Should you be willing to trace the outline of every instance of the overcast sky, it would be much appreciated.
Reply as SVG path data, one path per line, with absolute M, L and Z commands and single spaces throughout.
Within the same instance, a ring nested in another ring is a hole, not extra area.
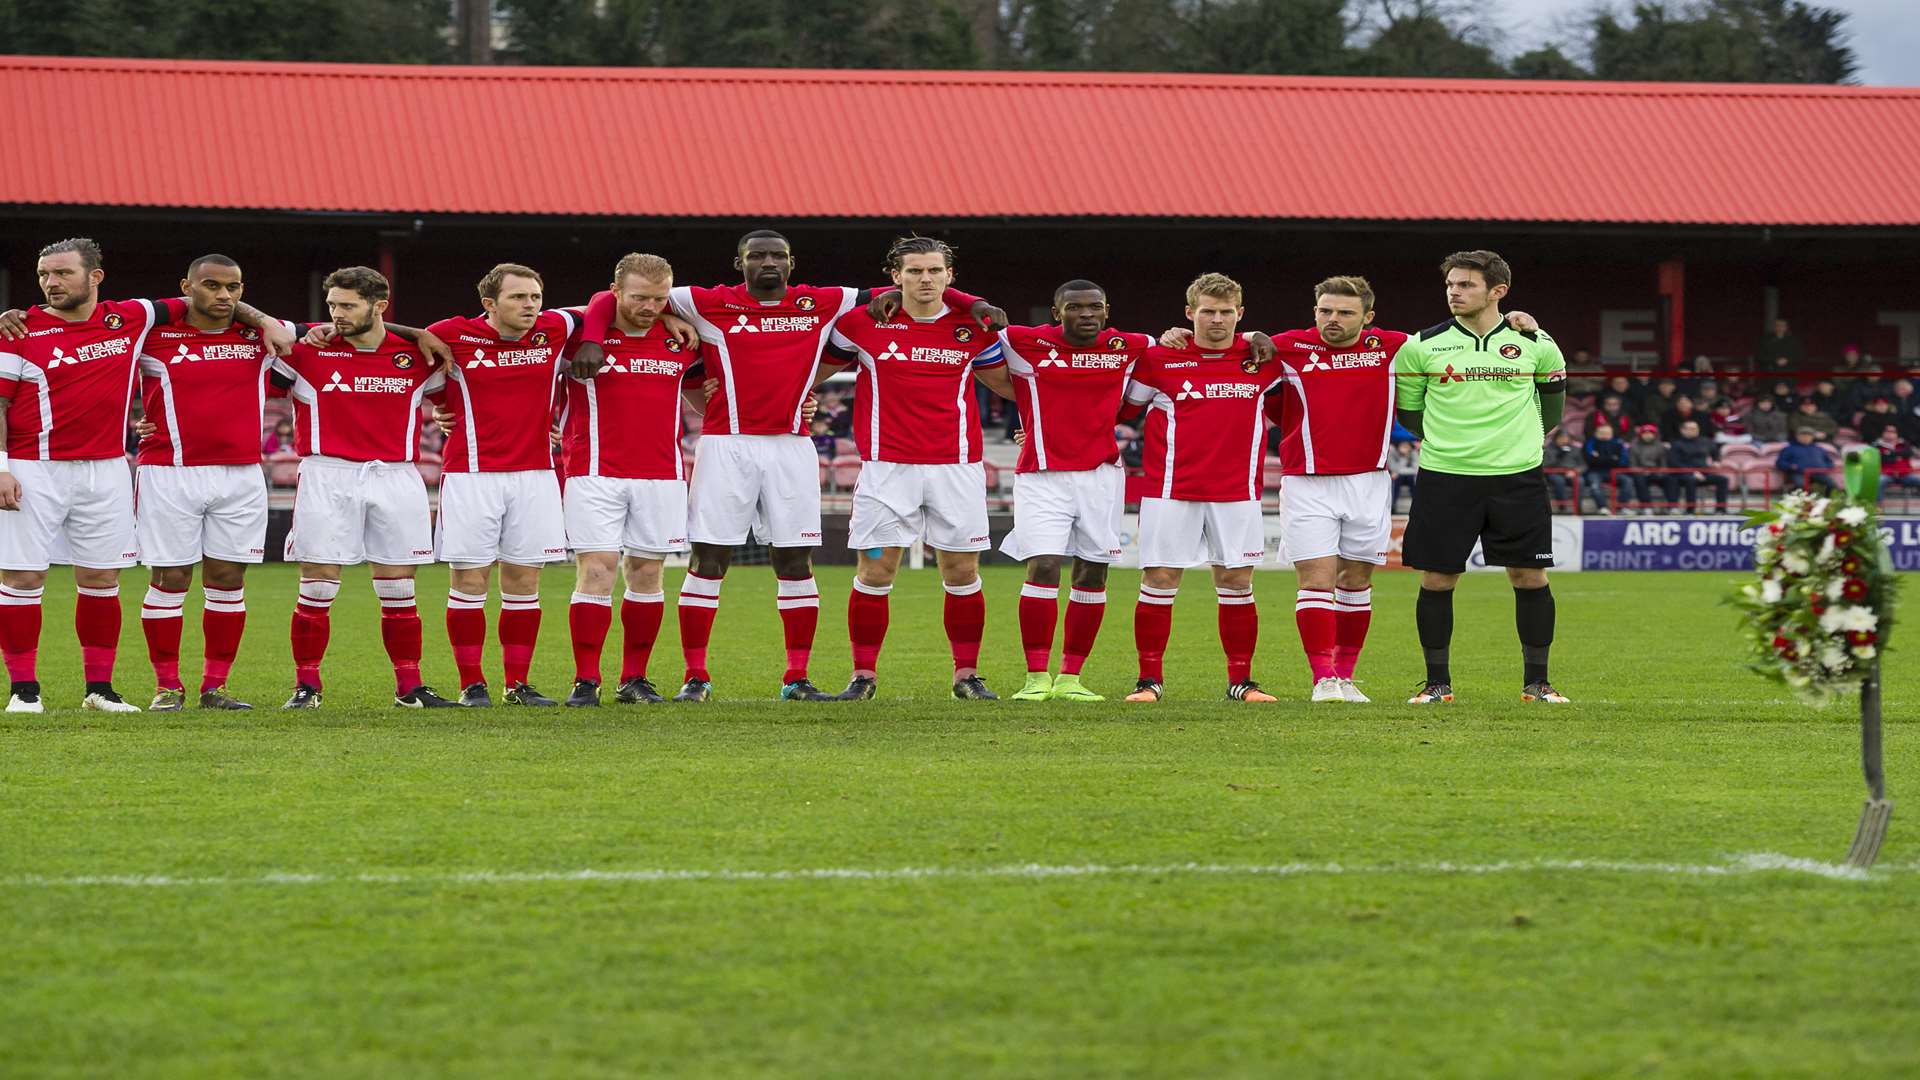
M 1869 85 L 1920 86 L 1920 5 L 1913 0 L 1811 0 L 1813 6 L 1830 7 L 1849 13 L 1850 42 L 1859 65 L 1856 81 Z M 1496 8 L 1512 22 L 1521 50 L 1502 46 L 1501 53 L 1511 55 L 1541 41 L 1556 38 L 1564 40 L 1573 36 L 1565 28 L 1594 6 L 1596 0 L 1500 0 Z M 1626 0 L 1615 0 L 1613 7 L 1624 11 L 1630 6 Z

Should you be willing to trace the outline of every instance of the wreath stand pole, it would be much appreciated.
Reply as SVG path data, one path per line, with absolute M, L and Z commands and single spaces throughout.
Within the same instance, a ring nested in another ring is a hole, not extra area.
M 1854 839 L 1846 857 L 1846 864 L 1861 869 L 1870 868 L 1877 859 L 1886 835 L 1892 811 L 1892 802 L 1886 798 L 1882 737 L 1880 652 L 1884 652 L 1884 638 L 1881 649 L 1875 656 L 1861 684 L 1861 764 L 1868 793 Z M 1845 476 L 1848 493 L 1870 505 L 1877 500 L 1880 472 L 1879 452 L 1855 450 L 1847 454 Z M 1883 572 L 1891 572 L 1890 557 L 1883 546 L 1879 553 Z

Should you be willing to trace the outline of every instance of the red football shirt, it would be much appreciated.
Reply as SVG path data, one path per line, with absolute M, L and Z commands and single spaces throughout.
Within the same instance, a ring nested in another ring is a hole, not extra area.
M 1358 473 L 1384 469 L 1394 418 L 1393 358 L 1408 335 L 1397 331 L 1366 329 L 1352 345 L 1337 349 L 1326 345 L 1316 327 L 1273 335 L 1278 351 L 1276 360 L 1286 377 L 1286 391 L 1273 396 L 1267 407 L 1267 416 L 1284 431 L 1280 451 L 1284 475 Z
M 565 477 L 598 476 L 634 479 L 686 479 L 680 446 L 682 381 L 699 367 L 699 360 L 670 337 L 658 321 L 645 334 L 631 337 L 615 328 L 601 339 L 606 354 L 598 373 L 588 381 L 566 377 L 562 426 Z
M 184 322 L 154 328 L 149 334 L 139 356 L 144 414 L 157 430 L 140 440 L 138 464 L 185 466 L 258 464 L 268 377 L 273 358 L 256 329 L 237 323 L 219 331 L 204 331 Z
M 89 319 L 73 322 L 52 314 L 40 305 L 27 310 L 25 339 L 0 343 L 0 396 L 12 399 L 7 410 L 7 451 L 10 455 L 47 460 L 98 460 L 123 456 L 137 360 L 146 337 L 156 325 L 167 324 L 185 315 L 185 300 L 170 298 L 163 300 L 98 301 Z
M 1153 340 L 1146 335 L 1106 329 L 1087 347 L 1070 346 L 1058 326 L 1008 327 L 1000 336 L 1004 358 L 1015 387 L 1017 405 L 1027 434 L 1015 472 L 1088 470 L 1120 460 L 1114 429 L 1129 376 Z
M 297 342 L 290 356 L 274 360 L 274 369 L 294 383 L 289 393 L 295 402 L 296 450 L 302 456 L 321 455 L 355 461 L 413 462 L 417 445 L 422 397 L 445 387 L 444 376 L 430 367 L 415 345 L 389 332 L 377 347 L 362 352 L 339 338 L 323 349 Z
M 1153 346 L 1136 369 L 1126 395 L 1129 401 L 1150 406 L 1143 432 L 1143 464 L 1149 488 L 1162 498 L 1206 502 L 1252 501 L 1260 499 L 1264 432 L 1263 401 L 1281 385 L 1285 375 L 1271 364 L 1252 374 L 1242 368 L 1251 353 L 1245 340 L 1237 337 L 1231 349 L 1216 353 Z
M 998 337 L 985 331 L 971 316 L 948 308 L 929 320 L 917 320 L 901 311 L 890 322 L 876 323 L 862 307 L 845 313 L 834 325 L 831 343 L 837 353 L 851 356 L 857 367 L 852 429 L 862 459 L 914 464 L 968 463 L 981 461 L 981 432 L 972 379 L 972 370 L 1004 364 Z
M 532 328 L 520 339 L 503 338 L 482 315 L 441 320 L 427 329 L 447 344 L 455 358 L 448 380 L 444 406 L 454 417 L 443 454 L 445 472 L 491 472 L 545 470 L 553 467 L 550 432 L 561 365 L 579 324 L 575 311 L 551 309 L 541 312 Z

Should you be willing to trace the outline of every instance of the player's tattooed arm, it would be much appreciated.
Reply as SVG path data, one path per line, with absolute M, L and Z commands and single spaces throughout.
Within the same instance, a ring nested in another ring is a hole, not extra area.
M 965 305 L 971 317 L 988 331 L 996 333 L 1011 323 L 1006 311 L 981 298 L 950 288 L 943 295 L 943 300 L 951 306 Z M 878 291 L 866 289 L 860 290 L 856 298 L 857 302 L 865 305 L 868 315 L 878 322 L 889 321 L 899 310 L 902 304 L 902 293 L 897 287 Z
M 415 344 L 433 365 L 445 369 L 451 368 L 454 360 L 450 347 L 441 339 L 426 329 L 387 322 L 383 324 L 389 333 Z M 332 324 L 327 324 L 330 330 Z
M 290 353 L 295 342 L 293 334 L 288 331 L 284 322 L 268 315 L 244 301 L 239 301 L 234 306 L 234 321 L 258 330 L 265 345 L 274 356 L 286 356 Z

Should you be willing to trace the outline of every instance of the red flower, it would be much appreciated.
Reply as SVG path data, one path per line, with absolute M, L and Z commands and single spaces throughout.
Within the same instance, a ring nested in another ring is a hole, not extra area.
M 1827 605 L 1823 597 L 1815 596 L 1810 600 L 1810 609 L 1815 616 L 1824 614 L 1827 609 Z
M 1868 593 L 1868 586 L 1864 581 L 1856 577 L 1849 577 L 1843 586 L 1842 594 L 1846 599 L 1856 601 L 1864 599 Z
M 1850 530 L 1842 529 L 1834 533 L 1835 544 L 1840 547 L 1846 547 L 1852 545 L 1856 538 Z
M 1846 639 L 1849 645 L 1857 647 L 1876 644 L 1878 640 L 1877 635 L 1874 631 L 1849 631 L 1846 635 Z
M 1792 640 L 1784 636 L 1776 635 L 1773 639 L 1773 647 L 1783 656 L 1789 659 L 1795 658 L 1797 652 L 1797 648 Z
M 1857 558 L 1850 556 L 1842 561 L 1840 568 L 1842 572 L 1850 576 L 1856 575 L 1860 569 L 1860 564 Z
M 1777 522 L 1768 524 L 1769 534 L 1778 535 L 1784 531 L 1784 526 Z

